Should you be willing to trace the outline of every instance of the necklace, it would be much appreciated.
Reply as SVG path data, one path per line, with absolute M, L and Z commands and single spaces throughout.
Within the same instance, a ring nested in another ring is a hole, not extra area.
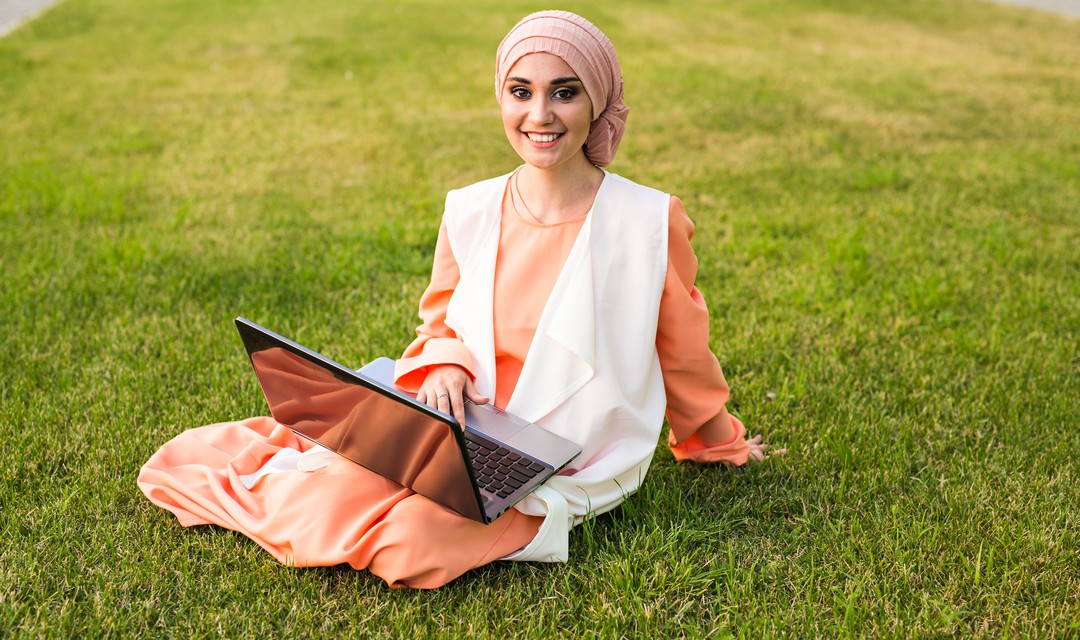
M 523 209 L 535 222 L 542 225 L 546 225 L 540 218 L 536 216 L 528 206 L 520 190 L 519 181 L 520 172 L 515 172 L 513 188 L 511 191 L 511 197 L 514 208 L 520 213 L 517 202 L 520 201 Z M 517 194 L 515 198 L 514 191 Z

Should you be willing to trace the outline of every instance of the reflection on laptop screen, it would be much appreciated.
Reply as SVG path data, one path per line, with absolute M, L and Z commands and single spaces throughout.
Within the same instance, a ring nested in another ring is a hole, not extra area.
M 469 517 L 478 517 L 479 507 L 460 446 L 447 423 L 408 406 L 403 401 L 354 380 L 344 378 L 310 360 L 279 346 L 270 346 L 249 354 L 274 419 L 302 436 L 314 441 L 371 470 Z

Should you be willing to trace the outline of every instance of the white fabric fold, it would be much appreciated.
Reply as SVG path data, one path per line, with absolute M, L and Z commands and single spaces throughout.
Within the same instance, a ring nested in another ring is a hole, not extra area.
M 543 484 L 514 507 L 526 515 L 543 515 L 545 518 L 533 540 L 521 550 L 504 557 L 500 560 L 547 562 L 568 562 L 568 533 L 573 524 L 573 518 L 570 514 L 566 500 L 559 492 Z
M 305 452 L 290 448 L 283 448 L 278 451 L 270 458 L 256 471 L 250 474 L 240 475 L 239 479 L 246 489 L 251 490 L 262 478 L 273 474 L 299 470 L 309 472 L 318 470 L 328 465 L 337 454 L 321 445 L 317 445 Z

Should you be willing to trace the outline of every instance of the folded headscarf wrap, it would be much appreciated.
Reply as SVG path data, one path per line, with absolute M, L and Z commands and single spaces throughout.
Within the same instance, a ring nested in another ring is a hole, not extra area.
M 623 102 L 623 83 L 618 58 L 613 44 L 596 26 L 578 15 L 564 11 L 544 11 L 528 15 L 512 28 L 500 44 L 497 53 L 495 84 L 496 96 L 501 104 L 503 85 L 510 70 L 519 59 L 531 53 L 550 53 L 564 60 L 581 80 L 592 104 L 592 122 L 586 145 L 586 155 L 593 164 L 603 167 L 611 163 L 623 134 L 629 109 Z

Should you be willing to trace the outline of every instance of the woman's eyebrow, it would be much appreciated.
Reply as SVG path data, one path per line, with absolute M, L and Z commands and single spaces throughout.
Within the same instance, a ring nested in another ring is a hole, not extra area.
M 580 79 L 576 77 L 571 76 L 565 77 L 556 78 L 550 82 L 553 85 L 560 85 L 576 83 L 581 83 Z M 533 83 L 530 80 L 520 77 L 508 77 L 507 81 L 516 82 L 514 83 L 529 85 Z

